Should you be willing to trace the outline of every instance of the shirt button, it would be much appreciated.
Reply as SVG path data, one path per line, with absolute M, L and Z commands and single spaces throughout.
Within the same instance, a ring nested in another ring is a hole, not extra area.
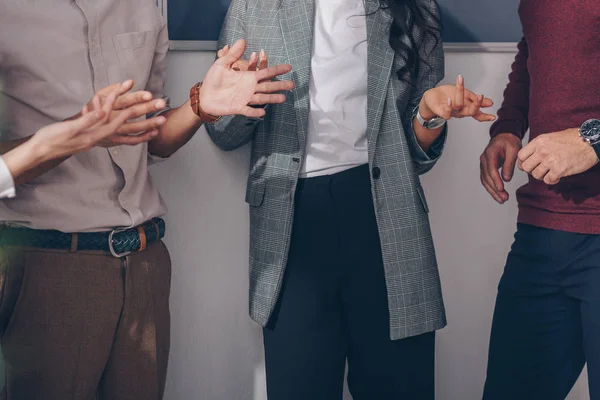
M 379 179 L 381 175 L 381 171 L 379 167 L 374 167 L 372 170 L 372 176 L 374 180 L 378 180 Z
M 94 48 L 97 44 L 96 40 L 92 40 L 91 45 L 92 43 L 92 45 Z
M 113 150 L 113 155 L 116 155 L 114 156 L 118 155 L 118 150 Z

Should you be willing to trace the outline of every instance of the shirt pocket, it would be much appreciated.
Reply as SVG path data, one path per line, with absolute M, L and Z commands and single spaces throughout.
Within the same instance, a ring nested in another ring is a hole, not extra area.
M 133 32 L 120 34 L 114 37 L 114 43 L 121 69 L 121 80 L 134 79 L 134 90 L 144 90 L 151 74 L 158 36 L 158 30 L 148 30 L 150 31 Z

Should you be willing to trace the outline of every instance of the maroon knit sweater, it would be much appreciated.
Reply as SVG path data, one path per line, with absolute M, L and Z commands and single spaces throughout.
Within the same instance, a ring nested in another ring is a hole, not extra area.
M 498 114 L 499 119 L 491 128 L 492 137 L 501 133 L 512 133 L 522 138 L 530 127 L 530 140 L 542 134 L 580 127 L 583 122 L 592 118 L 600 119 L 600 0 L 522 0 L 519 11 L 524 32 L 504 96 L 504 102 Z M 529 183 L 517 190 L 517 200 L 519 204 L 519 222 L 546 228 L 588 234 L 600 234 L 600 164 L 582 174 L 562 179 L 558 185 L 550 186 L 530 176 Z

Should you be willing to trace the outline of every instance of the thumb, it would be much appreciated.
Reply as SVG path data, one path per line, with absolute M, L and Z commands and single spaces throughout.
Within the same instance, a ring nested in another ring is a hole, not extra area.
M 518 156 L 518 149 L 512 146 L 507 146 L 505 150 L 505 154 L 504 161 L 502 168 L 502 177 L 505 182 L 509 182 L 513 176 Z
M 217 63 L 230 67 L 237 61 L 242 57 L 246 49 L 246 42 L 244 39 L 240 39 L 234 44 L 224 56 L 217 60 Z

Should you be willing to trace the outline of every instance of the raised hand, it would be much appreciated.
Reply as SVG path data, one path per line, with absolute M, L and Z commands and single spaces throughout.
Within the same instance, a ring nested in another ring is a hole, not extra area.
M 121 84 L 114 84 L 99 90 L 86 106 L 84 106 L 80 115 L 85 115 L 90 112 L 98 110 L 112 93 L 116 93 L 117 97 L 112 104 L 112 108 L 108 116 L 108 121 L 119 120 L 123 113 L 127 116 L 126 122 L 122 124 L 115 133 L 99 141 L 96 145 L 103 147 L 112 147 L 122 145 L 135 145 L 147 141 L 156 136 L 156 130 L 166 122 L 166 118 L 162 116 L 146 119 L 145 115 L 162 110 L 166 107 L 166 102 L 162 99 L 154 100 L 152 94 L 146 91 L 140 91 L 129 93 L 133 86 L 133 81 L 129 80 Z
M 258 69 L 259 57 L 254 52 L 246 64 L 241 58 L 247 45 L 244 40 L 239 40 L 232 47 L 221 53 L 222 55 L 213 65 L 205 77 L 200 93 L 200 108 L 209 115 L 220 116 L 240 114 L 252 118 L 259 118 L 265 115 L 265 109 L 250 107 L 254 105 L 276 104 L 285 102 L 285 96 L 277 92 L 289 91 L 295 87 L 292 81 L 272 81 L 276 77 L 290 72 L 292 68 L 290 65 L 280 65 L 269 68 L 266 54 L 261 61 L 261 65 Z
M 103 102 L 97 94 L 92 100 L 94 111 L 87 111 L 81 116 L 75 119 L 50 125 L 39 130 L 30 140 L 32 144 L 37 146 L 44 155 L 44 159 L 53 159 L 68 156 L 80 152 L 88 150 L 94 146 L 100 145 L 104 142 L 110 142 L 113 136 L 120 136 L 119 129 L 138 112 L 134 108 L 129 108 L 115 114 L 113 110 L 119 98 L 119 89 L 107 94 Z M 144 134 L 130 137 L 128 144 L 135 145 L 147 141 L 156 136 L 158 130 L 151 130 Z
M 465 118 L 470 117 L 475 119 L 480 122 L 494 121 L 497 118 L 493 115 L 482 112 L 481 109 L 493 106 L 493 101 L 481 95 L 477 95 L 464 87 L 464 78 L 460 75 L 456 81 L 456 85 L 443 85 L 427 91 L 422 98 L 420 106 L 421 114 L 425 119 L 430 119 L 436 116 L 449 120 L 452 118 Z

